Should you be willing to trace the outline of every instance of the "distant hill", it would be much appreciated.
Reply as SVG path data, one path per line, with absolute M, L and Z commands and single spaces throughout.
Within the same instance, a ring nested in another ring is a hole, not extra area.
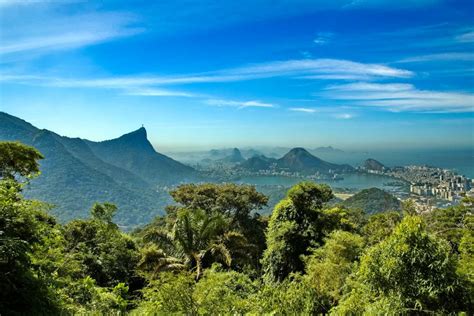
M 341 204 L 349 208 L 360 209 L 364 210 L 367 214 L 371 214 L 394 210 L 401 210 L 401 202 L 395 197 L 389 193 L 377 188 L 371 188 L 369 189 L 365 189 L 356 194 L 342 202 Z
M 41 130 L 23 120 L 0 111 L 0 141 L 19 141 L 37 148 L 45 157 L 41 162 L 41 175 L 32 181 L 25 191 L 26 196 L 46 201 L 57 206 L 52 211 L 62 221 L 88 216 L 89 208 L 96 201 L 109 201 L 117 204 L 119 208 L 116 219 L 117 223 L 123 226 L 133 226 L 148 222 L 153 217 L 162 213 L 163 207 L 171 200 L 166 192 L 157 192 L 156 183 L 168 183 L 194 176 L 194 170 L 156 152 L 146 138 L 146 131 L 142 129 L 112 141 L 98 143 L 76 138 L 63 137 L 47 130 Z M 171 175 L 176 172 L 178 176 Z
M 278 168 L 283 169 L 294 172 L 311 173 L 319 172 L 320 173 L 327 174 L 331 170 L 335 172 L 349 172 L 355 169 L 349 165 L 343 165 L 333 164 L 325 161 L 311 154 L 303 148 L 293 148 L 286 154 L 281 158 L 276 161 Z
M 251 158 L 257 156 L 262 156 L 263 154 L 263 153 L 257 150 L 251 148 L 249 149 L 245 149 L 241 150 L 242 155 L 246 158 Z
M 293 148 L 282 157 L 278 159 L 271 158 L 261 155 L 252 157 L 239 164 L 236 168 L 239 168 L 254 172 L 264 170 L 273 169 L 279 171 L 298 172 L 304 174 L 313 174 L 318 172 L 322 174 L 351 172 L 355 169 L 349 165 L 340 165 L 327 162 L 313 155 L 303 148 Z
M 386 169 L 386 168 L 383 164 L 378 161 L 374 159 L 368 158 L 370 159 L 365 160 L 362 166 L 365 170 L 380 171 L 382 171 Z
M 276 163 L 277 160 L 272 158 L 265 157 L 264 155 L 258 155 L 260 156 L 255 156 L 248 159 L 240 164 L 238 167 L 241 168 L 251 171 L 256 172 L 262 170 L 266 170 L 270 168 L 272 164 Z
M 238 148 L 234 148 L 230 154 L 222 159 L 218 160 L 221 162 L 235 164 L 245 161 L 245 159 Z

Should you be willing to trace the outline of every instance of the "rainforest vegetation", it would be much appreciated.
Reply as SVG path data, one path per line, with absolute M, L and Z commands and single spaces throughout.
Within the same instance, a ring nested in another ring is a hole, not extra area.
M 408 201 L 401 211 L 389 211 L 369 216 L 358 210 L 327 204 L 334 196 L 329 186 L 304 181 L 291 188 L 268 217 L 258 215 L 269 199 L 251 186 L 231 184 L 184 184 L 172 190 L 170 194 L 174 202 L 166 208 L 166 215 L 130 233 L 125 233 L 114 223 L 115 205 L 102 201 L 93 206 L 88 219 L 77 219 L 61 225 L 50 213 L 51 206 L 39 201 L 27 199 L 21 194 L 31 179 L 40 175 L 39 162 L 44 156 L 33 148 L 16 142 L 1 142 L 0 147 L 0 315 L 130 314 L 135 315 L 176 314 L 199 315 L 236 314 L 390 314 L 472 314 L 474 295 L 474 199 L 465 198 L 460 205 L 419 215 Z

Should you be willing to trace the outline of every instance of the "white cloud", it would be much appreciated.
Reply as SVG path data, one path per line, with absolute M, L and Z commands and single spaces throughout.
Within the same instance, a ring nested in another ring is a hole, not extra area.
M 417 89 L 413 85 L 405 84 L 384 84 L 362 83 L 354 83 L 352 84 L 334 85 L 327 88 L 326 92 L 321 95 L 331 99 L 348 101 L 353 105 L 381 107 L 391 111 L 405 111 L 436 112 L 442 113 L 451 112 L 474 112 L 474 94 L 459 92 L 443 92 Z
M 467 32 L 457 36 L 456 39 L 457 41 L 462 42 L 471 43 L 469 42 L 474 42 L 474 31 L 471 31 Z
M 236 101 L 232 100 L 214 99 L 209 99 L 205 101 L 205 102 L 210 105 L 217 106 L 227 106 L 241 108 L 255 107 L 266 108 L 273 108 L 277 106 L 274 104 L 261 102 L 261 101 L 252 100 L 248 101 Z
M 196 95 L 195 94 L 179 91 L 178 91 L 163 89 L 148 88 L 146 89 L 133 89 L 124 93 L 127 95 L 136 96 L 165 97 L 163 96 L 177 97 L 196 97 Z
M 334 117 L 338 119 L 350 119 L 354 118 L 354 115 L 349 113 L 338 113 L 340 114 L 335 114 Z
M 448 53 L 444 53 L 424 55 L 416 56 L 403 59 L 398 61 L 398 63 L 424 62 L 441 61 L 474 61 L 474 53 L 451 52 Z
M 307 113 L 316 113 L 317 111 L 317 110 L 313 108 L 308 108 L 299 107 L 295 108 L 289 108 L 290 111 L 300 112 Z
M 402 84 L 398 83 L 382 84 L 362 82 L 355 82 L 355 83 L 336 85 L 331 85 L 325 88 L 326 90 L 349 91 L 375 91 L 394 92 L 410 90 L 414 88 L 412 84 Z
M 414 75 L 411 71 L 399 69 L 377 64 L 365 64 L 346 60 L 326 59 L 305 59 L 300 60 L 276 61 L 203 73 L 163 76 L 145 75 L 105 77 L 101 78 L 67 78 L 27 75 L 5 74 L 0 80 L 26 84 L 61 87 L 94 88 L 120 89 L 133 88 L 147 88 L 168 85 L 178 85 L 202 83 L 212 83 L 242 81 L 278 77 L 284 77 L 308 80 L 370 80 L 390 78 L 405 78 Z
M 219 71 L 219 74 L 235 75 L 260 77 L 295 76 L 299 76 L 303 75 L 307 77 L 314 75 L 339 76 L 349 76 L 353 78 L 361 77 L 384 78 L 405 78 L 413 76 L 412 72 L 407 70 L 395 68 L 379 64 L 367 64 L 347 60 L 331 59 L 304 59 L 300 60 L 274 61 Z
M 319 32 L 313 41 L 314 44 L 319 45 L 324 45 L 328 43 L 332 38 L 334 35 L 333 33 L 329 32 Z
M 135 16 L 129 14 L 116 12 L 81 14 L 65 16 L 50 13 L 38 13 L 39 16 L 31 16 L 26 13 L 24 18 L 7 16 L 1 23 L 2 31 L 0 34 L 0 56 L 12 55 L 23 53 L 29 55 L 40 54 L 58 50 L 79 48 L 137 34 L 143 31 L 143 28 L 135 26 L 137 19 Z

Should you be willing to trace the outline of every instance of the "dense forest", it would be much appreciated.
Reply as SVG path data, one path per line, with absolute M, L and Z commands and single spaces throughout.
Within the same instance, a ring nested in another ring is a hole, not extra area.
M 129 234 L 125 233 L 114 223 L 115 205 L 102 201 L 91 208 L 89 218 L 73 220 L 62 226 L 49 214 L 50 206 L 40 201 L 26 199 L 21 192 L 30 179 L 40 175 L 38 161 L 44 157 L 34 148 L 16 142 L 0 142 L 0 315 L 111 314 L 151 315 L 158 314 L 254 314 L 444 314 L 473 313 L 474 285 L 474 199 L 465 198 L 460 205 L 418 215 L 409 201 L 403 204 L 402 211 L 389 211 L 369 216 L 358 210 L 327 204 L 334 196 L 329 186 L 305 181 L 292 187 L 268 217 L 257 215 L 269 200 L 252 186 L 229 184 L 185 184 L 169 192 L 174 202 L 166 208 L 166 215 Z

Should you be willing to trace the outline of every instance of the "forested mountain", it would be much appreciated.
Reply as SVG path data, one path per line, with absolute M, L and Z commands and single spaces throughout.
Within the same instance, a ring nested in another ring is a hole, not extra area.
M 144 127 L 115 139 L 99 142 L 85 141 L 90 148 L 99 158 L 108 163 L 117 167 L 127 170 L 136 174 L 152 184 L 167 184 L 186 179 L 192 178 L 194 174 L 194 170 L 190 167 L 183 164 L 155 151 L 153 147 L 147 138 L 146 129 Z
M 42 176 L 32 181 L 25 191 L 26 196 L 43 200 L 56 206 L 52 211 L 62 221 L 85 217 L 88 212 L 83 208 L 90 206 L 97 201 L 108 201 L 118 205 L 117 224 L 125 226 L 133 226 L 144 223 L 162 212 L 163 206 L 170 200 L 167 192 L 157 192 L 156 183 L 172 183 L 194 177 L 193 169 L 156 152 L 146 138 L 146 132 L 143 128 L 114 140 L 97 143 L 77 138 L 63 137 L 47 130 L 42 130 L 16 117 L 0 112 L 0 140 L 20 141 L 37 148 L 46 157 L 41 163 Z
M 389 193 L 377 188 L 372 188 L 368 189 L 365 189 L 361 191 L 349 198 L 345 200 L 342 204 L 349 208 L 355 209 L 359 209 L 363 210 L 366 214 L 372 214 L 384 212 L 389 211 L 395 211 L 401 209 L 401 202 L 395 197 Z
M 265 170 L 269 169 L 272 165 L 273 164 L 275 164 L 277 160 L 272 158 L 269 158 L 263 155 L 258 155 L 260 156 L 255 156 L 248 159 L 240 164 L 238 167 L 241 168 L 254 172 L 260 171 L 261 170 Z
M 380 162 L 374 159 L 368 158 L 370 159 L 365 160 L 362 166 L 364 169 L 369 170 L 378 171 L 382 171 L 387 168 Z
M 344 172 L 353 171 L 353 167 L 347 165 L 343 165 L 333 164 L 320 159 L 316 157 L 309 153 L 306 149 L 302 148 L 293 148 L 286 154 L 282 158 L 278 159 L 276 163 L 279 168 L 294 172 L 311 173 L 319 172 L 326 174 L 331 170 L 335 172 Z
M 240 150 L 238 148 L 234 148 L 230 154 L 222 159 L 219 160 L 220 162 L 229 163 L 235 164 L 238 163 L 245 161 L 245 159 L 242 155 Z
M 247 170 L 255 172 L 261 170 L 266 170 L 272 168 L 279 170 L 293 172 L 298 172 L 304 174 L 313 174 L 318 172 L 322 174 L 337 173 L 351 172 L 355 169 L 351 166 L 346 164 L 340 165 L 327 162 L 313 155 L 303 148 L 293 148 L 282 157 L 278 159 L 271 158 L 261 155 L 252 157 L 239 164 L 238 167 Z

